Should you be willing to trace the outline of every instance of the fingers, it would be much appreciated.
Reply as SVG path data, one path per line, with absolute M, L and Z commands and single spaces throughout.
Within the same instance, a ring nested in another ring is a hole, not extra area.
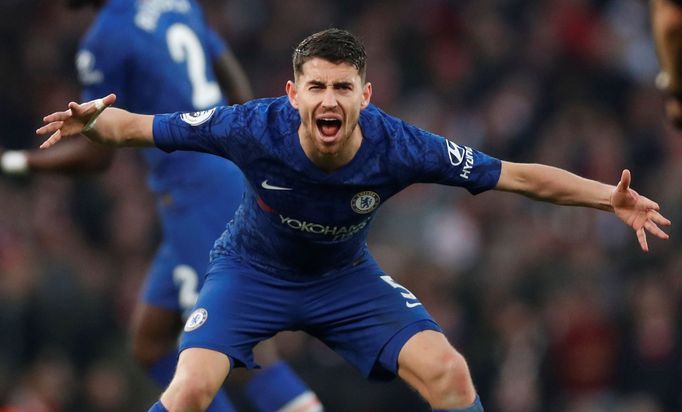
M 94 124 L 97 118 L 105 108 L 110 106 L 115 102 L 116 98 L 115 94 L 110 94 L 102 98 L 81 104 L 74 102 L 69 102 L 67 111 L 56 112 L 46 116 L 42 119 L 45 125 L 35 131 L 39 135 L 45 135 L 51 133 L 50 137 L 40 145 L 41 149 L 49 148 L 60 140 L 61 140 L 65 132 L 67 136 L 74 133 L 78 133 L 79 130 L 74 129 L 74 125 L 82 121 L 86 123 L 80 131 L 83 132 L 90 130 Z M 62 130 L 66 125 L 72 124 L 66 130 Z M 69 120 L 71 119 L 75 120 L 75 122 Z
M 108 95 L 103 98 L 97 99 L 79 104 L 75 102 L 70 102 L 68 105 L 69 110 L 66 111 L 72 112 L 74 117 L 85 117 L 100 113 L 106 108 L 110 106 L 114 103 L 116 99 L 116 95 L 112 93 Z
M 624 169 L 620 180 L 617 186 L 617 190 L 623 192 L 627 192 L 630 186 L 631 179 L 631 175 L 629 170 L 628 169 Z
M 40 149 L 46 149 L 52 146 L 57 143 L 61 139 L 62 135 L 60 129 L 58 129 L 44 142 L 40 145 Z
M 63 121 L 75 116 L 85 116 L 90 115 L 98 111 L 101 111 L 110 106 L 116 101 L 116 94 L 110 94 L 102 98 L 80 104 L 73 102 L 69 102 L 67 110 L 53 113 L 44 117 L 42 122 L 47 123 L 57 121 Z
M 72 111 L 70 110 L 65 110 L 67 111 L 56 112 L 46 116 L 43 118 L 43 122 L 46 123 L 54 122 L 59 121 L 64 121 L 68 119 L 72 116 Z
M 647 214 L 648 218 L 655 223 L 660 225 L 669 226 L 671 225 L 671 221 L 660 214 L 658 211 L 654 210 L 650 210 Z
M 669 235 L 659 228 L 653 221 L 649 220 L 648 219 L 643 226 L 648 232 L 655 236 L 656 236 L 661 239 L 666 240 L 669 238 Z
M 645 215 L 640 213 L 638 218 L 630 224 L 635 230 L 641 249 L 645 252 L 649 251 L 646 233 L 647 232 L 663 240 L 669 239 L 669 235 L 658 226 L 671 226 L 671 221 L 660 214 L 657 210 L 651 209 L 647 210 Z
M 72 112 L 74 117 L 79 118 L 85 117 L 97 112 L 96 101 L 90 101 L 80 104 L 75 102 L 71 102 L 67 105 Z
M 50 133 L 52 133 L 63 127 L 64 123 L 63 121 L 54 121 L 47 124 L 45 125 L 36 130 L 36 134 L 40 135 L 44 135 Z
M 644 252 L 648 252 L 649 250 L 646 235 L 645 229 L 643 227 L 637 230 L 636 231 L 637 237 L 641 248 Z
M 640 204 L 642 209 L 649 211 L 650 210 L 655 211 L 659 211 L 660 207 L 658 203 L 651 200 L 644 196 L 640 195 L 639 196 Z
M 69 107 L 73 112 L 75 116 L 88 116 L 93 114 L 104 109 L 105 107 L 102 102 L 102 99 L 97 99 L 91 101 L 80 104 L 73 102 L 69 103 Z
M 79 105 L 75 103 L 70 103 L 69 107 L 73 104 L 77 106 L 81 114 L 86 115 L 99 114 L 106 108 L 110 106 L 114 103 L 116 99 L 116 95 L 112 93 L 108 95 L 103 98 L 96 99 Z
M 117 98 L 115 94 L 112 93 L 99 100 L 101 100 L 104 106 L 104 108 L 111 106 L 116 100 L 116 98 Z
M 658 225 L 670 226 L 671 222 L 660 214 L 660 213 L 654 210 L 650 210 L 647 214 L 648 218 L 640 228 L 636 229 L 637 236 L 640 246 L 645 253 L 649 251 L 646 233 L 647 231 L 658 238 L 665 240 L 669 239 L 669 235 L 662 230 Z
M 48 139 L 40 145 L 40 149 L 45 149 L 50 147 L 59 141 L 62 137 L 61 128 L 65 122 L 62 121 L 56 121 L 48 124 L 36 130 L 36 134 L 43 135 L 50 133 L 52 133 Z
M 114 102 L 116 98 L 114 94 L 110 94 L 104 98 L 97 99 L 89 103 L 86 112 L 89 117 L 87 122 L 82 129 L 82 133 L 86 133 L 86 134 L 92 130 L 98 117 L 104 110 L 106 108 Z

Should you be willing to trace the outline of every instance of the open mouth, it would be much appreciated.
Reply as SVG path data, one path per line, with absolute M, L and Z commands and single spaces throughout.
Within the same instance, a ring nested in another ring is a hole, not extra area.
M 327 137 L 332 137 L 336 135 L 340 129 L 342 124 L 341 120 L 334 118 L 317 118 L 316 121 L 316 125 L 322 136 Z

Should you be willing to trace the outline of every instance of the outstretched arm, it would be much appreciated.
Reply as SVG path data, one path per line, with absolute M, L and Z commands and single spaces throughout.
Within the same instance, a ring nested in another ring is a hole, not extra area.
M 642 250 L 648 251 L 648 246 L 646 238 L 646 231 L 662 239 L 667 239 L 668 235 L 660 229 L 658 225 L 670 226 L 671 222 L 659 213 L 659 205 L 630 188 L 630 173 L 627 169 L 623 171 L 620 182 L 615 186 L 605 184 L 578 176 L 562 169 L 538 164 L 522 164 L 503 161 L 501 174 L 496 189 L 522 194 L 535 199 L 562 205 L 583 206 L 614 212 L 618 217 L 635 230 Z
M 103 98 L 80 104 L 73 102 L 69 103 L 67 111 L 56 112 L 43 118 L 44 125 L 35 132 L 40 135 L 49 135 L 49 138 L 40 146 L 41 150 L 52 146 L 64 137 L 72 136 L 81 133 L 94 142 L 114 147 L 133 146 L 153 146 L 153 116 L 135 114 L 121 109 L 109 108 L 115 101 L 116 97 L 113 93 Z

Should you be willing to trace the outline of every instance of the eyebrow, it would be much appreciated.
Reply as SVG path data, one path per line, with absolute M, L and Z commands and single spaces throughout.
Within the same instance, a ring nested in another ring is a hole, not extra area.
M 333 87 L 337 88 L 340 87 L 352 87 L 353 83 L 349 81 L 338 81 L 333 83 Z M 326 82 L 325 82 L 318 80 L 311 80 L 307 82 L 308 85 L 317 86 L 326 86 Z

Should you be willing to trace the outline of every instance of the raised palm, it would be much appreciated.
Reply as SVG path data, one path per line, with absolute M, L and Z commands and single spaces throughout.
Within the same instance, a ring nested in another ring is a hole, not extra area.
M 67 110 L 53 113 L 43 118 L 45 125 L 35 131 L 37 134 L 42 135 L 50 134 L 49 138 L 41 144 L 40 149 L 49 148 L 63 138 L 87 131 L 87 126 L 92 126 L 98 115 L 107 107 L 114 103 L 117 98 L 113 93 L 103 98 L 79 104 L 80 103 L 70 102 Z
M 641 247 L 645 252 L 649 252 L 646 234 L 647 231 L 652 234 L 662 239 L 668 239 L 668 234 L 661 230 L 658 225 L 670 226 L 671 222 L 660 214 L 660 208 L 657 203 L 639 194 L 634 190 L 630 188 L 631 176 L 629 170 L 625 169 L 622 174 L 621 179 L 611 196 L 610 201 L 615 214 L 628 225 L 634 229 Z

